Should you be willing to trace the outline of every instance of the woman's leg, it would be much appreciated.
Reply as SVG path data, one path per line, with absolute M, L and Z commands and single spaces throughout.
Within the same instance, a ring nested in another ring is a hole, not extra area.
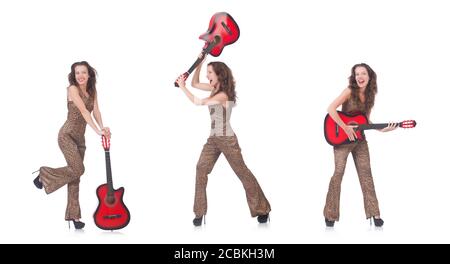
M 342 179 L 344 174 L 347 160 L 349 154 L 355 144 L 353 143 L 351 144 L 334 147 L 334 151 L 335 169 L 334 173 L 330 181 L 324 209 L 324 216 L 327 220 L 334 221 L 338 221 L 339 219 L 340 196 L 341 186 Z
M 206 214 L 207 210 L 207 201 L 206 188 L 208 179 L 208 175 L 212 170 L 217 160 L 221 153 L 215 144 L 214 140 L 210 137 L 207 142 L 204 146 L 197 164 L 196 169 L 196 177 L 195 194 L 194 207 L 193 209 L 196 217 L 200 217 Z
M 81 211 L 79 201 L 79 190 L 80 178 L 78 178 L 73 181 L 67 184 L 68 188 L 68 198 L 66 211 L 65 215 L 65 219 L 67 220 L 76 219 L 76 220 L 81 218 Z M 80 146 L 79 145 L 78 149 L 82 160 L 84 160 L 84 156 L 86 148 L 84 144 Z
M 244 161 L 242 156 L 240 147 L 236 135 L 231 137 L 220 137 L 220 141 L 219 145 L 221 149 L 233 170 L 236 174 L 242 183 L 246 193 L 247 201 L 252 217 L 260 215 L 267 215 L 271 211 L 271 207 L 262 190 L 256 179 L 252 173 L 247 167 Z
M 83 158 L 80 154 L 80 151 L 77 144 L 73 138 L 68 135 L 63 134 L 58 137 L 58 141 L 60 148 L 63 153 L 67 163 L 67 166 L 59 168 L 41 167 L 39 176 L 44 186 L 46 193 L 49 194 L 55 191 L 68 183 L 80 178 L 80 177 L 84 172 Z
M 366 217 L 369 218 L 373 216 L 380 216 L 378 201 L 376 195 L 371 169 L 370 162 L 370 158 L 367 141 L 363 141 L 359 142 L 352 152 L 353 157 L 357 171 L 361 187 L 363 194 L 364 204 Z

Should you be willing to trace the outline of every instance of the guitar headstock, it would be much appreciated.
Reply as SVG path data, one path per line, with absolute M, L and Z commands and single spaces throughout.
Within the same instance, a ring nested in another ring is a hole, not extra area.
M 416 121 L 414 120 L 406 120 L 402 122 L 398 125 L 402 128 L 414 128 L 416 125 Z
M 102 136 L 102 145 L 105 151 L 109 151 L 110 149 L 110 139 L 109 139 L 103 135 Z

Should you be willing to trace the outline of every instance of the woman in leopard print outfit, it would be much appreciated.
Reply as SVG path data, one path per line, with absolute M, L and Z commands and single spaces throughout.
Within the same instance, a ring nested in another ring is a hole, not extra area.
M 367 218 L 374 218 L 375 226 L 382 226 L 384 222 L 380 217 L 380 214 L 371 171 L 368 145 L 366 140 L 356 141 L 355 142 L 356 134 L 353 126 L 345 124 L 339 116 L 336 109 L 342 105 L 342 111 L 347 113 L 356 112 L 360 112 L 367 115 L 369 121 L 372 107 L 374 106 L 375 96 L 377 92 L 377 78 L 376 73 L 366 64 L 363 63 L 354 65 L 352 69 L 348 87 L 331 104 L 328 108 L 328 112 L 334 120 L 346 133 L 352 143 L 334 147 L 335 166 L 335 170 L 330 182 L 324 210 L 325 224 L 330 227 L 334 226 L 334 222 L 339 220 L 339 208 L 341 184 L 347 160 L 349 153 L 352 153 L 363 194 L 365 213 Z M 386 128 L 379 130 L 383 132 L 391 131 L 396 129 L 396 124 L 390 123 Z
M 110 131 L 108 127 L 104 127 L 97 101 L 96 84 L 96 71 L 86 61 L 73 63 L 68 77 L 70 85 L 68 88 L 67 101 L 68 113 L 67 120 L 61 128 L 58 135 L 58 144 L 67 162 L 67 166 L 59 168 L 52 168 L 44 166 L 39 169 L 39 175 L 33 180 L 36 187 L 40 189 L 44 188 L 45 192 L 49 194 L 66 185 L 68 186 L 68 199 L 65 217 L 66 221 L 73 221 L 76 228 L 79 229 L 84 227 L 84 223 L 80 221 L 81 215 L 79 200 L 79 188 L 80 178 L 84 172 L 83 160 L 86 147 L 84 138 L 86 123 L 99 135 L 104 135 L 110 138 Z M 96 124 L 93 120 L 91 114 L 93 114 Z
M 211 134 L 204 146 L 197 164 L 196 177 L 194 208 L 195 217 L 193 221 L 195 226 L 201 226 L 203 218 L 207 211 L 207 205 L 206 188 L 208 177 L 221 153 L 223 153 L 232 168 L 242 183 L 246 193 L 247 201 L 250 211 L 252 217 L 257 217 L 259 223 L 263 223 L 267 222 L 271 207 L 255 177 L 244 162 L 238 142 L 237 138 L 229 123 L 232 107 L 236 100 L 235 85 L 234 79 L 231 71 L 226 64 L 219 62 L 210 62 L 207 68 L 207 77 L 210 83 L 199 83 L 199 74 L 202 64 L 197 67 L 192 80 L 192 86 L 199 89 L 212 92 L 209 97 L 202 99 L 196 98 L 186 87 L 183 76 L 180 76 L 177 80 L 178 85 L 186 95 L 194 104 L 201 105 L 208 105 L 211 118 Z

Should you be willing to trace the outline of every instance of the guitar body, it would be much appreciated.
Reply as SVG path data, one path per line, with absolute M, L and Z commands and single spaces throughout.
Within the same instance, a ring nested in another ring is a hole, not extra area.
M 206 42 L 205 47 L 206 47 L 208 43 L 216 42 L 215 46 L 210 50 L 209 54 L 215 57 L 219 56 L 221 54 L 224 47 L 233 43 L 237 41 L 240 35 L 240 31 L 238 26 L 234 19 L 228 13 L 222 12 L 214 14 L 210 21 L 208 29 L 206 33 L 202 34 L 199 38 Z
M 122 187 L 116 190 L 113 190 L 113 195 L 108 195 L 108 184 L 103 184 L 98 187 L 96 191 L 97 197 L 99 201 L 99 204 L 94 214 L 94 220 L 96 225 L 100 228 L 106 230 L 113 230 L 120 229 L 128 225 L 130 218 L 130 214 L 128 209 L 123 202 L 124 188 Z
M 112 175 L 110 157 L 110 139 L 102 135 L 102 144 L 105 151 L 106 173 L 107 179 L 107 183 L 99 186 L 96 191 L 99 204 L 93 216 L 95 224 L 100 228 L 106 230 L 114 230 L 123 228 L 129 224 L 130 220 L 130 212 L 123 202 L 124 188 L 114 189 Z
M 352 143 L 348 138 L 347 134 L 345 132 L 333 119 L 329 114 L 327 114 L 324 121 L 324 134 L 327 141 L 330 145 L 337 146 Z M 339 116 L 345 124 L 350 125 L 363 125 L 368 124 L 368 118 L 363 114 L 359 113 L 349 114 L 339 111 L 337 111 Z M 362 130 L 356 130 L 357 140 L 365 139 L 365 136 Z
M 415 120 L 407 120 L 397 123 L 383 123 L 375 124 L 369 123 L 367 116 L 361 113 L 345 113 L 337 110 L 339 116 L 345 124 L 350 125 L 355 125 L 354 130 L 356 134 L 356 141 L 365 139 L 364 130 L 373 129 L 382 129 L 388 127 L 388 126 L 406 128 L 414 128 L 417 124 Z M 324 133 L 326 140 L 330 145 L 337 146 L 354 142 L 349 140 L 347 135 L 343 129 L 337 124 L 329 114 L 327 114 L 324 121 Z
M 192 66 L 186 72 L 181 75 L 185 81 L 189 76 L 195 69 L 203 60 L 208 53 L 215 57 L 219 56 L 222 52 L 224 47 L 233 43 L 237 41 L 240 35 L 240 31 L 238 26 L 234 19 L 228 13 L 221 12 L 214 14 L 210 21 L 209 26 L 207 32 L 198 37 L 206 42 L 202 50 L 201 56 L 199 56 Z M 177 82 L 174 82 L 175 87 L 179 87 Z

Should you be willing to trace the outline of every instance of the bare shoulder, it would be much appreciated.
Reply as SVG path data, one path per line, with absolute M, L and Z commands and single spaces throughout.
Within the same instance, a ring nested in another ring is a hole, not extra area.
M 77 87 L 74 85 L 72 85 L 67 88 L 67 98 L 70 102 L 74 100 L 75 98 L 80 97 L 79 91 Z
M 351 94 L 351 89 L 347 87 L 346 87 L 339 96 L 338 98 L 341 100 L 345 100 L 344 101 L 350 98 Z
M 222 91 L 218 93 L 214 96 L 216 99 L 220 99 L 222 101 L 228 101 L 228 95 L 223 91 Z
M 350 96 L 351 94 L 351 89 L 347 87 L 343 90 L 342 95 L 346 95 Z
M 79 92 L 78 88 L 74 85 L 70 85 L 67 89 L 69 93 L 75 93 L 79 94 Z
M 351 95 L 351 91 L 349 88 L 345 88 L 338 97 L 337 96 L 329 106 L 327 111 L 330 113 L 332 111 L 333 111 L 343 104 L 343 103 L 349 99 Z

